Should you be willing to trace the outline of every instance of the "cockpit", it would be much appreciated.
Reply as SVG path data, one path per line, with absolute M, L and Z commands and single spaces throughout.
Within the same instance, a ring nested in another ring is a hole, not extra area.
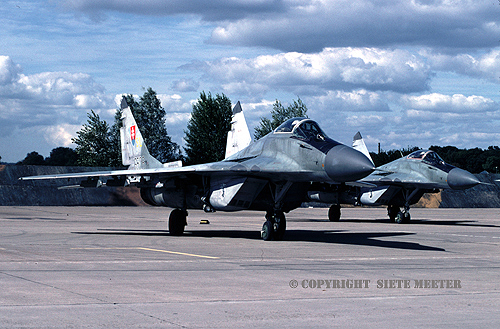
M 279 127 L 274 130 L 274 133 L 287 133 L 291 132 L 293 136 L 303 139 L 310 140 L 310 139 L 323 140 L 327 137 L 316 122 L 310 119 L 306 118 L 292 118 L 282 123 Z
M 408 159 L 421 160 L 432 165 L 436 166 L 445 164 L 444 160 L 435 152 L 430 150 L 420 150 L 414 152 L 407 156 Z

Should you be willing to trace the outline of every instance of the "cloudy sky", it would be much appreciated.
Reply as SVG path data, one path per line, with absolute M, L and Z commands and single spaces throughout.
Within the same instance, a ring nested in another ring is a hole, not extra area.
M 486 147 L 500 144 L 500 0 L 252 0 L 108 0 L 43 0 L 21 1 L 5 0 L 0 7 L 0 154 L 2 161 L 17 162 L 34 150 L 47 157 L 52 149 L 59 146 L 72 146 L 71 139 L 86 121 L 86 115 L 92 109 L 111 124 L 122 94 L 142 95 L 149 86 L 158 93 L 167 112 L 167 129 L 174 141 L 181 145 L 192 105 L 202 91 L 226 95 L 235 103 L 240 100 L 252 133 L 261 116 L 268 115 L 276 98 L 286 105 L 300 97 L 308 107 L 308 116 L 318 121 L 330 138 L 349 144 L 357 131 L 361 131 L 371 151 L 375 151 L 379 142 L 384 150 L 411 146 L 452 145 L 462 148 Z

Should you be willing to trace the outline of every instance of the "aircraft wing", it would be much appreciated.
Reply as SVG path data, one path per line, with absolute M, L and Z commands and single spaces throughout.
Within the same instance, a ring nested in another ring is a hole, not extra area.
M 127 176 L 149 176 L 154 174 L 167 173 L 180 173 L 193 172 L 194 170 L 187 167 L 182 167 L 178 168 L 161 168 L 149 169 L 127 170 L 98 171 L 92 172 L 86 172 L 63 174 L 32 176 L 22 177 L 18 180 L 28 181 L 26 180 L 40 180 L 57 179 L 80 178 L 106 177 Z
M 267 159 L 260 157 L 257 161 L 247 160 L 248 163 L 242 162 L 225 161 L 181 167 L 165 167 L 159 168 L 137 169 L 103 171 L 72 173 L 21 177 L 19 179 L 24 181 L 33 180 L 66 179 L 74 178 L 91 179 L 106 178 L 110 179 L 127 177 L 131 181 L 137 182 L 143 177 L 156 177 L 161 180 L 167 180 L 174 177 L 190 175 L 216 175 L 220 174 L 240 176 L 248 176 L 265 178 L 274 181 L 284 180 L 301 181 L 307 181 L 311 179 L 315 172 L 304 170 L 297 168 L 283 172 L 283 164 L 277 163 L 277 159 Z

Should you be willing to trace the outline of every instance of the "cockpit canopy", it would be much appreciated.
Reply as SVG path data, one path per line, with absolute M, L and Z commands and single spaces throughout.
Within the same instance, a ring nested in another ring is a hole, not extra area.
M 287 133 L 291 132 L 295 136 L 302 139 L 319 139 L 323 140 L 327 137 L 316 122 L 310 119 L 306 118 L 299 117 L 287 120 L 274 130 L 274 133 Z
M 420 150 L 414 152 L 407 156 L 408 160 L 409 159 L 421 160 L 435 166 L 445 164 L 444 160 L 435 152 L 430 150 Z

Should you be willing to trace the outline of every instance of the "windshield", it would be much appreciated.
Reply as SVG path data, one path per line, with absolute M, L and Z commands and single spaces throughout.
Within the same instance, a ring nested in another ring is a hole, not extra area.
M 286 121 L 277 128 L 275 129 L 274 133 L 281 133 L 292 132 L 294 136 L 303 139 L 316 139 L 325 140 L 326 135 L 315 121 L 305 118 L 293 118 Z
M 293 134 L 298 137 L 300 138 L 309 139 L 317 139 L 324 140 L 326 135 L 324 133 L 321 129 L 317 124 L 317 123 L 311 120 L 308 120 L 301 123 L 293 130 Z
M 444 164 L 445 163 L 436 152 L 428 150 L 420 150 L 414 152 L 407 156 L 408 159 L 412 159 L 421 160 L 434 165 Z
M 295 127 L 297 124 L 306 119 L 307 118 L 293 118 L 291 119 L 290 119 L 281 124 L 278 128 L 276 128 L 274 132 L 277 133 L 292 132 L 292 131 Z

